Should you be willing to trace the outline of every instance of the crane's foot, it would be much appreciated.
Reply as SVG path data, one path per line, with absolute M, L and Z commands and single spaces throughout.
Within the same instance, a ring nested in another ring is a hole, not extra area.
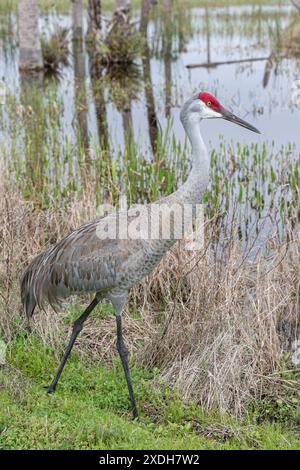
M 140 420 L 138 412 L 136 407 L 134 406 L 132 409 L 133 417 L 134 421 L 135 421 L 139 422 Z
M 48 394 L 50 394 L 54 392 L 56 388 L 56 384 L 52 384 L 48 385 L 44 386 L 44 387 L 46 390 Z

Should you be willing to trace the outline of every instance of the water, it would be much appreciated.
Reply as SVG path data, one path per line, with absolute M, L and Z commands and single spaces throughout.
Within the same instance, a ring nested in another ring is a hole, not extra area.
M 184 133 L 178 118 L 180 105 L 195 91 L 205 89 L 216 93 L 221 102 L 240 116 L 249 120 L 262 131 L 262 136 L 258 137 L 242 129 L 221 121 L 203 123 L 203 133 L 207 142 L 213 146 L 217 144 L 219 135 L 224 134 L 228 140 L 236 140 L 247 143 L 264 140 L 275 140 L 278 145 L 294 141 L 299 148 L 300 142 L 299 123 L 300 105 L 296 86 L 300 77 L 297 58 L 285 58 L 278 63 L 276 71 L 274 66 L 267 86 L 263 88 L 263 80 L 266 61 L 222 65 L 214 67 L 188 69 L 186 65 L 193 64 L 224 62 L 234 60 L 269 57 L 274 47 L 275 35 L 283 32 L 292 20 L 292 6 L 248 6 L 209 9 L 209 14 L 204 8 L 193 8 L 184 13 L 191 32 L 185 34 L 184 51 L 178 51 L 178 38 L 174 37 L 171 46 L 170 57 L 165 58 L 159 57 L 152 57 L 150 62 L 151 74 L 157 117 L 164 130 L 167 124 L 166 110 L 165 79 L 166 66 L 170 66 L 171 89 L 170 116 L 174 121 L 174 131 L 177 139 L 184 141 Z M 74 137 L 73 120 L 75 114 L 74 105 L 74 65 L 72 60 L 71 65 L 62 69 L 58 92 L 64 103 L 64 132 Z M 135 141 L 147 152 L 150 148 L 145 96 L 142 84 L 141 89 L 131 104 L 131 110 Z M 0 75 L 12 94 L 18 94 L 20 89 L 20 80 L 17 64 L 19 52 L 15 49 L 13 55 L 7 59 L 1 53 L 0 66 Z M 124 146 L 124 136 L 121 114 L 111 100 L 107 104 L 108 130 L 114 150 Z M 88 129 L 90 134 L 97 135 L 97 120 L 92 96 L 91 83 L 88 73 L 88 57 L 85 53 L 86 78 L 88 105 Z M 57 17 L 42 17 L 41 22 L 41 30 L 48 30 L 53 23 L 63 25 L 71 29 L 71 17 L 61 15 Z M 149 46 L 153 46 L 158 25 L 153 21 L 149 25 Z M 108 99 L 108 91 L 106 86 L 106 99 Z
M 300 142 L 299 122 L 300 114 L 300 62 L 284 46 L 284 39 L 291 25 L 295 20 L 295 11 L 291 5 L 271 4 L 260 6 L 247 5 L 217 8 L 174 8 L 171 18 L 154 12 L 153 18 L 148 25 L 149 62 L 140 58 L 136 59 L 136 68 L 131 72 L 135 78 L 125 79 L 130 70 L 118 76 L 113 71 L 102 70 L 101 88 L 90 73 L 91 67 L 85 45 L 82 51 L 73 48 L 71 39 L 69 65 L 61 68 L 59 81 L 49 79 L 40 91 L 46 95 L 49 88 L 54 86 L 56 99 L 60 104 L 59 125 L 56 131 L 61 154 L 69 141 L 73 146 L 74 158 L 73 167 L 75 180 L 77 180 L 75 154 L 79 129 L 91 155 L 105 132 L 108 136 L 111 160 L 118 158 L 119 151 L 124 152 L 128 131 L 132 128 L 132 140 L 146 160 L 151 161 L 156 147 L 152 142 L 160 128 L 164 134 L 169 127 L 177 142 L 184 146 L 185 135 L 179 119 L 180 106 L 194 91 L 207 90 L 213 92 L 224 106 L 262 131 L 260 136 L 221 120 L 205 121 L 202 125 L 203 136 L 211 150 L 219 151 L 220 142 L 237 142 L 242 146 L 258 143 L 259 149 L 267 141 L 273 155 L 278 154 L 281 147 L 291 144 L 292 152 L 282 152 L 279 158 L 286 159 L 286 163 L 299 160 Z M 6 36 L 7 18 L 3 16 L 2 51 L 0 58 L 0 75 L 3 87 L 19 104 L 24 80 L 19 74 L 15 19 L 12 14 L 9 24 L 10 35 Z M 71 30 L 71 17 L 67 15 L 50 15 L 40 17 L 40 29 L 47 35 L 57 25 L 64 26 Z M 2 153 L 8 155 L 11 151 L 11 116 L 4 105 L 0 133 Z M 55 158 L 49 145 L 49 175 L 57 184 L 68 179 L 66 168 L 61 166 L 55 177 Z M 271 156 L 267 164 L 274 164 L 279 170 L 278 155 L 275 159 Z M 157 123 L 156 127 L 149 122 L 149 110 Z M 140 13 L 134 12 L 134 20 L 138 19 Z M 188 68 L 199 63 L 200 67 Z M 268 66 L 270 74 L 265 73 Z

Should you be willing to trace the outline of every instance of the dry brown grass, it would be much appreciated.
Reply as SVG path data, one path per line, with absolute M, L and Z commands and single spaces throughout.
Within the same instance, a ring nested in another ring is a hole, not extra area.
M 261 253 L 254 258 L 245 258 L 239 243 L 233 235 L 223 250 L 223 257 L 216 259 L 214 246 L 209 242 L 203 251 L 197 253 L 184 250 L 184 242 L 178 244 L 166 257 L 147 281 L 134 289 L 129 306 L 125 314 L 125 335 L 136 362 L 147 367 L 158 367 L 163 378 L 178 388 L 186 400 L 191 398 L 208 407 L 230 410 L 237 416 L 243 414 L 249 400 L 268 394 L 280 393 L 280 388 L 284 380 L 281 374 L 283 359 L 288 367 L 287 352 L 297 333 L 299 317 L 300 254 L 299 239 L 294 235 L 288 243 L 280 243 L 274 238 L 268 242 L 269 246 L 268 255 Z M 96 211 L 93 194 L 85 193 L 80 201 L 74 202 L 64 211 L 52 211 L 35 208 L 31 202 L 22 200 L 20 196 L 2 185 L 0 197 L 0 322 L 1 336 L 10 341 L 19 330 L 25 326 L 25 319 L 21 310 L 19 291 L 19 279 L 22 271 L 32 257 L 45 247 L 59 239 L 80 224 L 95 217 Z M 105 360 L 108 364 L 115 353 L 115 326 L 113 317 L 102 318 L 95 316 L 90 319 L 77 343 L 77 349 L 87 358 Z M 51 344 L 59 357 L 65 345 L 69 328 L 63 320 L 65 313 L 56 314 L 49 310 L 45 313 L 35 315 L 32 328 L 46 344 Z M 134 320 L 129 314 L 130 309 L 139 313 Z
M 243 412 L 246 404 L 253 398 L 259 398 L 279 385 L 281 366 L 289 344 L 295 337 L 298 325 L 299 305 L 299 245 L 295 242 L 291 243 L 287 252 L 285 246 L 278 248 L 273 258 L 265 259 L 261 256 L 255 260 L 241 262 L 241 248 L 237 242 L 232 242 L 230 255 L 225 264 L 219 265 L 213 261 L 209 249 L 204 256 L 199 253 L 199 262 L 190 262 L 188 252 L 181 250 L 178 259 L 179 266 L 185 266 L 188 274 L 179 277 L 184 286 L 167 309 L 171 318 L 167 319 L 168 325 L 162 335 L 159 328 L 145 345 L 141 357 L 144 363 L 160 367 L 161 375 L 178 388 L 186 399 L 194 399 L 208 407 L 217 407 L 222 410 L 230 410 L 240 416 Z M 159 284 L 164 286 L 166 296 L 171 286 L 164 263 L 161 267 L 164 281 Z

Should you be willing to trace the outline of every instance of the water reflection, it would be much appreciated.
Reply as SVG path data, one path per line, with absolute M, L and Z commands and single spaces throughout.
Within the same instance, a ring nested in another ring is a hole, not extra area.
M 298 170 L 295 164 L 300 149 L 299 120 L 300 115 L 299 102 L 291 91 L 300 78 L 297 53 L 287 46 L 296 35 L 298 20 L 290 7 L 276 6 L 212 8 L 184 8 L 170 0 L 164 0 L 155 6 L 151 0 L 142 0 L 140 14 L 132 13 L 132 22 L 141 20 L 139 29 L 142 54 L 136 57 L 133 64 L 122 66 L 119 62 L 109 66 L 101 60 L 88 32 L 106 34 L 107 21 L 102 31 L 92 18 L 93 6 L 99 2 L 89 2 L 89 17 L 82 15 L 82 0 L 72 2 L 71 14 L 58 16 L 55 21 L 73 33 L 70 48 L 72 59 L 69 66 L 60 66 L 58 79 L 45 81 L 43 76 L 19 76 L 17 56 L 7 42 L 0 60 L 0 74 L 6 78 L 9 106 L 3 108 L 0 133 L 2 147 L 12 161 L 10 149 L 24 164 L 19 173 L 25 176 L 24 195 L 43 203 L 57 195 L 57 201 L 66 200 L 79 190 L 93 190 L 98 203 L 116 201 L 121 191 L 133 202 L 154 200 L 161 195 L 171 193 L 185 177 L 189 165 L 185 134 L 179 120 L 180 105 L 196 90 L 207 89 L 216 94 L 224 104 L 262 130 L 262 136 L 254 135 L 220 120 L 202 123 L 202 132 L 212 151 L 211 185 L 206 207 L 210 214 L 224 211 L 229 219 L 237 207 L 241 235 L 245 240 L 255 232 L 256 224 L 265 218 L 271 209 L 270 226 L 277 220 L 278 210 L 289 215 L 289 220 L 297 221 Z M 49 18 L 41 18 L 42 28 L 49 29 Z M 24 111 L 17 113 L 15 103 L 21 102 Z M 230 140 L 239 144 L 231 147 Z M 220 139 L 220 134 L 226 135 L 226 139 Z
M 72 42 L 73 67 L 61 67 L 61 78 L 57 86 L 57 96 L 63 103 L 63 114 L 60 140 L 64 141 L 66 135 L 76 146 L 76 133 L 74 129 L 74 115 L 80 129 L 80 139 L 86 150 L 91 144 L 91 137 L 95 136 L 114 158 L 119 148 L 124 149 L 127 140 L 135 142 L 143 155 L 156 156 L 159 125 L 165 131 L 171 118 L 174 123 L 173 130 L 177 140 L 184 144 L 185 135 L 178 118 L 180 104 L 193 92 L 202 88 L 209 89 L 238 114 L 252 120 L 263 132 L 263 139 L 276 140 L 277 147 L 291 141 L 300 147 L 300 138 L 298 130 L 299 103 L 291 98 L 291 91 L 299 76 L 298 63 L 293 54 L 280 61 L 274 60 L 274 46 L 276 38 L 286 36 L 296 20 L 293 10 L 288 6 L 248 6 L 221 8 L 184 8 L 168 0 L 154 6 L 152 0 L 142 0 L 141 13 L 133 13 L 133 21 L 138 21 L 141 14 L 140 31 L 145 41 L 142 56 L 131 69 L 105 68 L 90 55 L 81 40 Z M 203 123 L 203 131 L 206 141 L 217 147 L 219 133 L 226 134 L 229 141 L 232 137 L 242 143 L 253 142 L 253 136 L 223 122 Z M 81 2 L 73 2 L 71 16 L 60 15 L 56 21 L 72 30 L 75 39 L 87 33 L 89 25 L 86 16 L 82 17 L 80 10 Z M 8 79 L 11 93 L 18 93 L 17 57 L 2 54 L 0 60 L 0 74 Z M 203 64 L 201 68 L 187 69 L 188 64 Z M 47 26 L 46 18 L 41 18 L 42 29 Z M 10 47 L 6 41 L 5 51 Z
M 300 69 L 300 64 L 299 60 L 300 56 L 300 14 L 297 14 L 293 19 L 283 30 L 279 38 L 277 38 L 272 46 L 271 52 L 266 64 L 263 77 L 263 86 L 265 89 L 268 85 L 273 70 L 275 75 L 278 75 L 278 70 L 279 64 L 283 57 L 288 57 L 293 59 L 296 58 L 295 65 Z
M 120 65 L 112 65 L 106 69 L 105 78 L 105 82 L 107 85 L 109 98 L 114 104 L 119 113 L 121 114 L 122 118 L 124 133 L 124 140 L 129 146 L 132 142 L 133 136 L 132 107 L 132 101 L 138 98 L 142 84 L 142 78 L 140 69 L 136 64 L 132 64 L 125 67 Z
M 75 84 L 74 82 L 75 94 L 75 113 L 77 122 L 79 127 L 80 139 L 80 143 L 85 150 L 86 155 L 88 153 L 89 141 L 89 133 L 87 117 L 88 107 L 87 99 L 86 82 L 87 75 L 86 72 L 86 62 L 84 46 L 82 39 L 78 38 L 72 41 L 73 54 L 74 74 Z
M 164 19 L 164 24 L 165 28 L 163 36 L 163 45 L 162 47 L 163 51 L 163 55 L 165 74 L 165 113 L 166 117 L 170 117 L 171 113 L 171 101 L 172 71 L 171 67 L 172 51 L 172 0 L 164 0 L 163 5 L 165 18 Z
M 81 0 L 72 0 L 72 30 L 73 40 L 77 40 L 82 41 L 83 37 L 83 1 Z
M 44 125 L 45 115 L 41 109 L 39 97 L 43 92 L 43 81 L 44 77 L 42 71 L 22 71 L 20 74 L 20 102 L 21 106 L 19 110 L 23 120 L 25 133 L 24 138 L 25 172 L 25 185 L 24 192 L 32 195 L 32 197 L 43 194 L 43 188 L 47 181 L 45 181 L 45 165 L 46 159 L 44 143 L 47 138 L 47 130 Z
M 145 93 L 147 113 L 148 123 L 149 137 L 153 155 L 156 155 L 156 148 L 158 133 L 158 124 L 155 106 L 152 80 L 151 76 L 150 55 L 150 50 L 148 40 L 148 28 L 150 9 L 151 4 L 149 0 L 142 0 L 141 12 L 141 16 L 140 31 L 144 40 L 144 49 L 142 57 L 143 76 L 145 87 Z
M 105 100 L 105 83 L 103 79 L 104 70 L 102 64 L 98 61 L 93 59 L 93 58 L 90 54 L 90 72 L 92 88 L 92 92 L 94 101 L 99 141 L 103 149 L 109 150 L 109 138 L 108 129 L 107 114 Z
M 294 83 L 299 77 L 297 61 L 292 57 L 278 65 L 276 79 L 270 84 L 271 71 L 277 66 L 271 60 L 265 62 L 256 60 L 270 57 L 276 35 L 283 33 L 294 20 L 293 11 L 286 6 L 237 7 L 209 9 L 193 8 L 175 9 L 173 3 L 166 0 L 162 6 L 167 12 L 171 5 L 172 13 L 163 15 L 155 12 L 159 6 L 152 7 L 151 19 L 149 19 L 149 10 L 152 0 L 142 0 L 142 12 L 141 33 L 147 38 L 140 63 L 144 85 L 136 99 L 131 105 L 131 112 L 134 136 L 144 136 L 138 143 L 143 151 L 155 154 L 159 120 L 163 130 L 167 125 L 169 117 L 174 118 L 174 129 L 177 138 L 183 142 L 185 137 L 177 118 L 179 105 L 196 89 L 206 88 L 218 94 L 220 98 L 242 115 L 253 114 L 254 123 L 264 131 L 266 138 L 279 138 L 279 144 L 292 140 L 300 143 L 295 122 L 285 114 L 286 103 L 290 102 L 290 95 Z M 107 80 L 101 88 L 97 82 L 105 72 L 91 60 L 89 70 L 85 71 L 87 84 L 94 97 L 94 101 L 88 101 L 88 121 L 90 134 L 100 134 L 102 139 L 108 143 L 108 134 L 111 138 L 114 152 L 124 145 L 123 130 L 115 127 L 124 121 L 119 116 L 118 107 L 109 104 L 104 114 L 104 102 L 109 96 L 109 84 Z M 73 72 L 70 67 L 63 67 L 58 91 L 65 104 L 64 128 L 68 135 L 73 135 L 72 122 L 75 111 L 68 97 L 73 97 L 70 88 Z M 10 61 L 2 54 L 0 62 L 1 75 L 7 77 L 12 84 L 15 79 L 16 59 Z M 213 126 L 207 126 L 207 140 L 215 139 L 215 135 L 228 130 L 220 122 Z M 186 65 L 195 63 L 228 63 L 227 67 L 186 69 Z M 76 45 L 74 52 L 74 66 L 78 68 L 82 51 Z M 235 130 L 229 130 L 231 136 L 249 141 L 250 137 Z M 60 16 L 57 21 L 68 28 L 71 24 L 69 16 Z M 277 122 L 284 113 L 284 118 L 281 124 L 286 132 L 276 133 Z M 265 73 L 264 85 L 269 92 L 263 92 L 262 79 Z M 84 17 L 83 30 L 85 34 L 88 26 Z M 257 107 L 265 109 L 264 113 L 256 113 Z M 239 62 L 248 57 L 253 62 Z M 300 113 L 297 107 L 294 103 L 293 112 Z M 253 41 L 253 35 L 258 33 L 257 42 Z M 128 115 L 125 120 L 128 124 Z
M 95 35 L 97 36 L 101 30 L 102 23 L 101 22 L 101 1 L 97 0 L 89 0 L 88 5 L 88 18 L 89 16 L 88 27 L 87 36 L 88 40 L 93 40 L 93 39 Z

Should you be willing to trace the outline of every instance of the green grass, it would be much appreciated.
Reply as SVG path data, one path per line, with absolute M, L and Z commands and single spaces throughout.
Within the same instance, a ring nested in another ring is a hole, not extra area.
M 176 393 L 161 382 L 157 386 L 157 371 L 150 372 L 132 366 L 132 374 L 141 416 L 140 423 L 132 421 L 128 405 L 127 389 L 119 361 L 115 359 L 113 368 L 109 369 L 100 364 L 88 365 L 83 363 L 76 354 L 73 354 L 63 374 L 61 382 L 55 394 L 48 396 L 43 388 L 51 379 L 58 363 L 53 351 L 45 346 L 34 336 L 27 339 L 21 336 L 10 345 L 6 365 L 0 369 L 0 448 L 5 449 L 179 449 L 300 449 L 300 443 L 296 436 L 278 423 L 267 423 L 255 424 L 249 419 L 242 422 L 238 422 L 229 417 L 207 412 L 200 407 L 192 404 L 184 405 Z M 152 386 L 155 378 L 156 387 Z

